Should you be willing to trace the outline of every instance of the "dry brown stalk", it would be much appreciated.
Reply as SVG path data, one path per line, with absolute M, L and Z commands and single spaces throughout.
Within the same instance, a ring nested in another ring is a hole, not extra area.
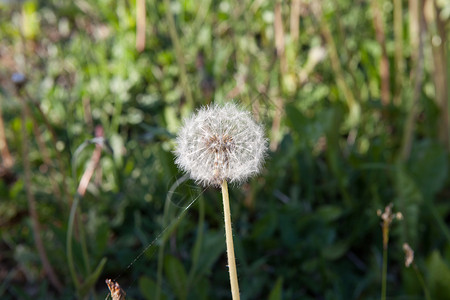
M 380 66 L 381 88 L 381 101 L 383 105 L 388 105 L 390 102 L 390 95 L 389 62 L 387 54 L 386 45 L 386 40 L 383 22 L 382 15 L 379 5 L 378 0 L 371 0 L 372 7 L 373 21 L 376 35 L 376 39 L 380 46 L 382 51 L 382 55 L 380 61 Z
M 83 197 L 87 189 L 89 183 L 95 170 L 99 164 L 101 156 L 101 154 L 103 146 L 102 144 L 96 143 L 96 145 L 88 165 L 81 178 L 80 181 L 77 191 L 80 196 Z M 101 126 L 97 126 L 95 132 L 96 130 L 96 137 L 100 138 L 103 137 L 103 129 Z
M 275 5 L 274 12 L 274 24 L 275 38 L 275 42 L 276 52 L 280 60 L 280 70 L 282 75 L 284 75 L 287 71 L 287 67 L 285 51 L 285 39 L 282 21 L 281 2 L 282 1 L 277 1 Z
M 301 0 L 292 0 L 291 6 L 290 23 L 290 31 L 292 42 L 294 43 L 298 40 L 299 36 L 299 26 L 300 16 Z
M 146 13 L 145 0 L 137 0 L 136 5 L 136 47 L 137 51 L 141 52 L 144 50 L 145 46 L 145 42 L 146 40 L 145 35 L 146 17 Z

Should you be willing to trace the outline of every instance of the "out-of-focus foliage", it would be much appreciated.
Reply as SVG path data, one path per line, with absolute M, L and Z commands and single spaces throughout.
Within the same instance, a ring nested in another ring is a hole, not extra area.
M 145 50 L 136 51 L 137 1 L 4 1 L 0 1 L 0 104 L 1 110 L 0 143 L 0 298 L 5 299 L 105 299 L 107 292 L 105 278 L 116 278 L 130 299 L 178 299 L 230 299 L 221 200 L 217 189 L 201 189 L 182 177 L 173 162 L 174 137 L 182 119 L 204 104 L 234 100 L 252 112 L 257 120 L 265 125 L 271 148 L 263 173 L 242 186 L 230 188 L 235 245 L 242 299 L 379 299 L 381 283 L 382 243 L 380 220 L 375 212 L 392 202 L 405 218 L 392 224 L 389 246 L 387 293 L 390 299 L 424 299 L 424 289 L 412 268 L 405 268 L 402 244 L 407 241 L 415 251 L 415 262 L 432 299 L 449 299 L 450 257 L 449 113 L 448 106 L 450 80 L 449 5 L 444 1 L 343 1 L 240 1 L 226 0 L 146 1 Z M 33 211 L 37 213 L 44 249 L 52 269 L 62 283 L 63 291 L 57 291 L 44 268 L 34 235 Z M 72 259 L 67 255 L 70 209 L 80 200 L 74 219 Z M 82 180 L 91 167 L 95 169 L 83 196 L 76 196 Z M 25 74 L 26 83 L 13 84 L 13 73 Z M 101 156 L 95 166 L 95 149 L 101 149 Z M 25 177 L 27 161 L 32 169 L 30 178 Z M 74 263 L 75 281 L 68 265 Z M 30 207 L 30 192 L 37 207 Z

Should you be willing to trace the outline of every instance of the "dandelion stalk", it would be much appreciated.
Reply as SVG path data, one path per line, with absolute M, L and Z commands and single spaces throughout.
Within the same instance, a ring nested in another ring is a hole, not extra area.
M 386 296 L 387 274 L 387 258 L 388 252 L 389 232 L 392 221 L 395 219 L 401 220 L 403 217 L 400 212 L 394 213 L 392 211 L 393 204 L 391 203 L 386 206 L 384 212 L 380 210 L 377 211 L 378 216 L 380 216 L 382 220 L 382 225 L 381 223 L 382 228 L 383 240 L 383 256 L 382 275 L 381 300 L 386 300 Z
M 228 263 L 230 280 L 232 296 L 232 300 L 236 300 L 240 299 L 238 282 L 237 275 L 237 271 L 235 261 L 234 246 L 233 241 L 231 221 L 231 217 L 229 199 L 227 182 L 228 181 L 224 180 L 221 187 L 222 189 L 225 228 L 226 240 Z
M 386 292 L 387 274 L 387 246 L 385 247 L 383 247 L 383 256 L 382 275 L 382 283 L 381 296 L 381 300 L 386 300 Z
M 177 137 L 177 145 L 175 151 L 177 165 L 198 183 L 207 186 L 221 187 L 223 199 L 226 242 L 232 299 L 240 300 L 234 250 L 228 189 L 227 183 L 240 183 L 259 172 L 262 165 L 267 147 L 267 141 L 264 137 L 263 128 L 251 118 L 250 113 L 239 109 L 235 104 L 229 103 L 223 106 L 214 105 L 200 109 L 194 116 L 185 120 L 183 125 Z

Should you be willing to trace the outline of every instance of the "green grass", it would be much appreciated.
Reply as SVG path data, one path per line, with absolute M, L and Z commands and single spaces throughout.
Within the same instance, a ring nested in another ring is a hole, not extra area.
M 0 271 L 0 295 L 2 299 L 71 299 L 84 296 L 91 299 L 103 299 L 107 296 L 106 278 L 116 278 L 130 299 L 153 299 L 158 289 L 162 299 L 230 299 L 221 199 L 217 189 L 202 190 L 191 181 L 176 182 L 182 177 L 173 162 L 174 139 L 182 119 L 204 104 L 234 100 L 252 112 L 265 127 L 271 149 L 263 173 L 242 186 L 229 186 L 241 299 L 381 299 L 383 250 L 381 221 L 375 212 L 392 202 L 405 219 L 391 224 L 386 287 L 387 299 L 424 299 L 424 285 L 432 299 L 449 299 L 450 257 L 449 223 L 450 213 L 448 86 L 450 81 L 449 4 L 437 1 L 438 12 L 424 15 L 426 26 L 418 21 L 423 9 L 414 10 L 415 2 L 361 1 L 302 1 L 296 14 L 293 1 L 180 1 L 146 1 L 145 48 L 141 53 L 136 48 L 136 2 L 120 0 L 95 1 L 25 1 L 22 5 L 0 1 L 0 101 L 1 112 L 0 148 Z M 85 194 L 76 196 L 80 181 L 94 160 L 96 128 L 103 128 L 105 143 Z M 36 246 L 34 221 L 39 221 L 39 231 L 49 263 L 64 287 L 59 293 L 49 279 Z M 404 267 L 403 243 L 407 241 L 415 251 L 415 262 L 424 279 L 420 282 L 414 270 Z M 24 86 L 15 86 L 10 77 L 17 71 L 28 78 Z M 298 17 L 298 36 L 289 28 Z M 380 63 L 387 63 L 387 73 L 382 73 Z M 417 29 L 423 31 L 423 40 L 418 39 Z M 188 210 L 183 209 L 199 196 Z M 30 206 L 30 193 L 36 207 Z

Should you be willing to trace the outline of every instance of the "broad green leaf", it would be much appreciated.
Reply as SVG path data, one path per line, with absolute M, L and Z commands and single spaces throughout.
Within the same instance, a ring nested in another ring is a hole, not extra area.
M 176 258 L 172 256 L 166 256 L 164 263 L 164 268 L 167 280 L 169 281 L 171 287 L 176 295 L 178 299 L 186 299 L 187 293 L 187 276 L 186 271 L 184 267 L 180 261 Z
M 143 276 L 139 278 L 139 288 L 140 292 L 144 297 L 147 300 L 151 300 L 155 299 L 155 295 L 156 285 L 155 281 L 150 278 L 146 276 Z M 166 300 L 167 296 L 163 294 L 161 294 L 161 300 Z
M 433 299 L 448 299 L 450 292 L 450 284 L 449 286 L 450 278 L 450 268 L 442 258 L 439 252 L 435 250 L 427 260 L 428 277 L 427 282 L 427 286 L 430 290 Z

